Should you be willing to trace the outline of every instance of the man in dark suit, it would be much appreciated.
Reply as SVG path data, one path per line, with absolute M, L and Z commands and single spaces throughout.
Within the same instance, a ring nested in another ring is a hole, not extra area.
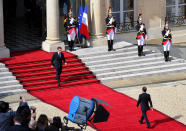
M 63 60 L 66 65 L 66 61 L 63 53 L 62 52 L 62 48 L 60 47 L 58 47 L 57 50 L 56 54 L 55 52 L 51 60 L 51 65 L 55 67 L 56 71 L 56 80 L 58 81 L 58 85 L 60 88 L 60 76 L 62 72 L 62 62 Z
M 13 122 L 14 120 L 14 126 L 10 126 L 9 129 L 8 127 L 6 131 L 29 131 L 29 129 L 24 127 L 21 125 L 22 121 L 22 117 L 18 114 L 16 114 L 16 117 L 15 115 Z
M 139 120 L 140 124 L 143 124 L 144 117 L 147 125 L 147 128 L 151 128 L 151 126 L 148 120 L 146 113 L 149 109 L 150 111 L 149 102 L 152 110 L 153 110 L 153 107 L 151 99 L 150 94 L 148 94 L 146 93 L 147 89 L 148 88 L 144 87 L 142 89 L 142 94 L 140 94 L 138 99 L 137 106 L 138 107 L 140 103 L 141 107 L 142 115 L 141 120 Z

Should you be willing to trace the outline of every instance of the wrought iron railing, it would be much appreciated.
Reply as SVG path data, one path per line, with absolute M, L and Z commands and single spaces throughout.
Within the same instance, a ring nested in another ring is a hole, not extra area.
M 173 16 L 171 17 L 167 17 L 169 20 L 169 25 L 172 26 L 179 26 L 186 25 L 186 17 L 184 16 Z
M 116 28 L 117 30 L 116 31 L 117 33 L 126 32 L 136 31 L 135 27 L 137 23 L 138 22 L 127 22 L 123 23 L 118 23 L 116 24 Z

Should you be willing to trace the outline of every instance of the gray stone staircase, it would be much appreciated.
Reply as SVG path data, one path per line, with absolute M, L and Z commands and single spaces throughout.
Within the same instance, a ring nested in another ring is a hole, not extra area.
M 145 77 L 150 76 L 156 76 L 164 74 L 183 72 L 186 72 L 186 64 L 185 60 L 173 57 L 171 57 L 171 62 L 166 62 L 165 63 L 163 54 L 145 48 L 144 46 L 144 51 L 146 55 L 142 57 L 138 57 L 137 52 L 137 46 L 126 42 L 117 42 L 119 43 L 115 43 L 114 48 L 117 50 L 113 52 L 109 52 L 108 53 L 106 45 L 105 47 L 98 47 L 86 49 L 78 50 L 72 53 L 76 53 L 79 57 L 86 65 L 96 76 L 100 81 L 104 83 L 108 82 L 125 80 L 133 78 Z
M 4 65 L 6 64 L 0 63 L 0 97 L 2 97 L 15 94 L 21 93 L 25 93 L 27 91 L 25 90 L 24 90 L 22 85 L 18 82 L 20 81 L 17 81 L 15 75 L 14 77 L 10 71 L 9 73 L 9 69 Z

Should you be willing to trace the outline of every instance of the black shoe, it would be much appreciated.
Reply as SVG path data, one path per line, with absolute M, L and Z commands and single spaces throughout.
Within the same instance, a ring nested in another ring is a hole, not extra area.
M 76 49 L 72 49 L 71 51 L 76 51 Z
M 142 51 L 141 56 L 145 56 L 145 52 L 144 54 Z
M 113 51 L 117 51 L 114 49 L 110 50 Z
M 146 127 L 150 129 L 151 127 L 152 126 L 148 126 Z
M 144 124 L 143 123 L 140 119 L 139 122 L 140 124 Z
M 108 49 L 108 51 L 111 51 L 111 49 Z
M 60 87 L 60 83 L 58 83 L 58 87 Z

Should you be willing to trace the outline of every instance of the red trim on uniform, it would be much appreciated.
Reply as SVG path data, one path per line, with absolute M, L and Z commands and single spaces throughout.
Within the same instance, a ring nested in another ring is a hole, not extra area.
M 165 45 L 166 45 L 168 41 L 169 41 L 172 46 L 172 41 L 170 40 L 165 40 L 167 41 L 163 41 L 162 44 Z
M 142 35 L 145 40 L 145 35 L 144 34 L 139 34 L 139 36 L 138 34 L 136 38 L 139 39 L 141 39 L 141 35 Z
M 115 33 L 115 29 L 113 28 L 110 29 L 105 32 L 108 34 L 113 30 L 114 34 Z
M 71 34 L 74 28 L 75 31 L 75 34 L 77 34 L 76 28 L 74 27 L 71 28 L 71 29 L 67 31 L 69 35 L 70 34 Z

